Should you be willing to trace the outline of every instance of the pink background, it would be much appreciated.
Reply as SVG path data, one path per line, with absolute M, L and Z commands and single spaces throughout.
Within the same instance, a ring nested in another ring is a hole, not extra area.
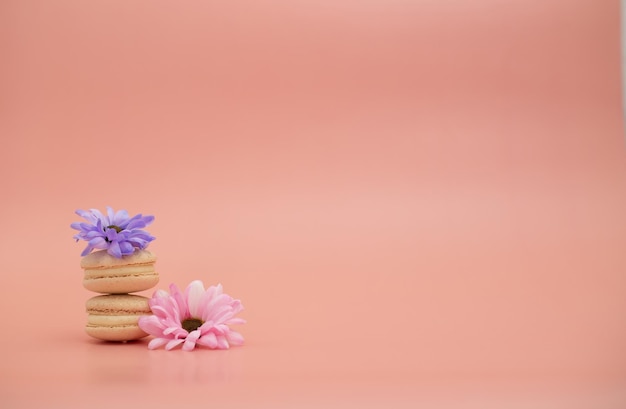
M 615 0 L 227 1 L 5 1 L 0 2 L 0 107 L 1 271 L 0 404 L 3 408 L 168 407 L 192 404 L 214 407 L 426 407 L 625 408 L 626 404 L 626 168 L 620 92 L 619 2 Z M 174 282 L 183 287 L 194 279 L 223 284 L 227 292 L 244 302 L 246 346 L 226 351 L 147 351 L 147 343 L 102 344 L 84 335 L 86 292 L 79 263 L 83 243 L 74 243 L 69 223 L 79 220 L 74 209 L 108 206 L 157 216 L 152 228 L 162 289 Z

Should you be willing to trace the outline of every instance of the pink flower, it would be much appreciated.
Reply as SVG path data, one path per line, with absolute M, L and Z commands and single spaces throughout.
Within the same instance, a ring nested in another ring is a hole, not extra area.
M 244 342 L 242 335 L 230 329 L 229 324 L 242 324 L 246 321 L 234 316 L 244 309 L 241 302 L 222 292 L 222 285 L 212 286 L 205 290 L 202 281 L 196 280 L 189 284 L 183 294 L 174 284 L 170 285 L 170 293 L 163 290 L 157 290 L 149 301 L 150 307 L 154 315 L 139 317 L 139 328 L 156 337 L 149 342 L 148 349 L 155 349 L 165 345 L 165 350 L 170 350 L 182 343 L 182 349 L 186 351 L 192 351 L 197 344 L 213 349 L 228 349 L 230 345 L 240 345 Z

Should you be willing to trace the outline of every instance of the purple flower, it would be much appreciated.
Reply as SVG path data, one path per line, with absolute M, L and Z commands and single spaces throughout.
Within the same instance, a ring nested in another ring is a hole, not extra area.
M 80 256 L 85 256 L 95 249 L 106 249 L 109 254 L 118 258 L 133 254 L 136 249 L 144 249 L 155 238 L 142 229 L 154 221 L 154 216 L 143 216 L 139 214 L 130 218 L 126 210 L 121 210 L 115 213 L 111 207 L 107 207 L 107 214 L 103 215 L 98 209 L 91 209 L 87 211 L 77 209 L 75 213 L 87 220 L 88 223 L 82 222 L 71 223 L 71 228 L 80 231 L 73 236 L 76 240 L 85 240 L 88 244 Z

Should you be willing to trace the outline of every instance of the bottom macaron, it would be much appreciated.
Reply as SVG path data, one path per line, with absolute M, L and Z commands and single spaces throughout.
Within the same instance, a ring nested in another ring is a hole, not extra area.
M 101 340 L 110 341 L 130 341 L 139 339 L 148 335 L 138 326 L 139 317 L 143 315 L 150 315 L 151 311 L 148 302 L 148 298 L 142 296 L 127 294 L 116 294 L 112 295 L 98 295 L 86 301 L 86 308 L 88 315 L 88 320 L 85 330 L 88 335 Z

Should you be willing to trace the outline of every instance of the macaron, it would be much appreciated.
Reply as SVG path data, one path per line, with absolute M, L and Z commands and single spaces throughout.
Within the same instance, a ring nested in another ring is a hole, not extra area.
M 99 250 L 83 257 L 80 264 L 84 271 L 83 287 L 91 291 L 106 294 L 121 294 L 146 290 L 155 286 L 159 282 L 159 277 L 155 269 L 156 256 L 147 250 L 137 250 L 133 254 L 117 258 L 108 254 L 106 250 Z
M 139 316 L 150 315 L 151 311 L 148 302 L 148 298 L 142 296 L 125 294 L 115 294 L 113 295 L 98 295 L 86 301 L 86 308 L 88 315 L 88 321 L 85 329 L 87 334 L 98 339 L 108 341 L 128 341 L 140 339 L 148 335 L 138 325 Z

